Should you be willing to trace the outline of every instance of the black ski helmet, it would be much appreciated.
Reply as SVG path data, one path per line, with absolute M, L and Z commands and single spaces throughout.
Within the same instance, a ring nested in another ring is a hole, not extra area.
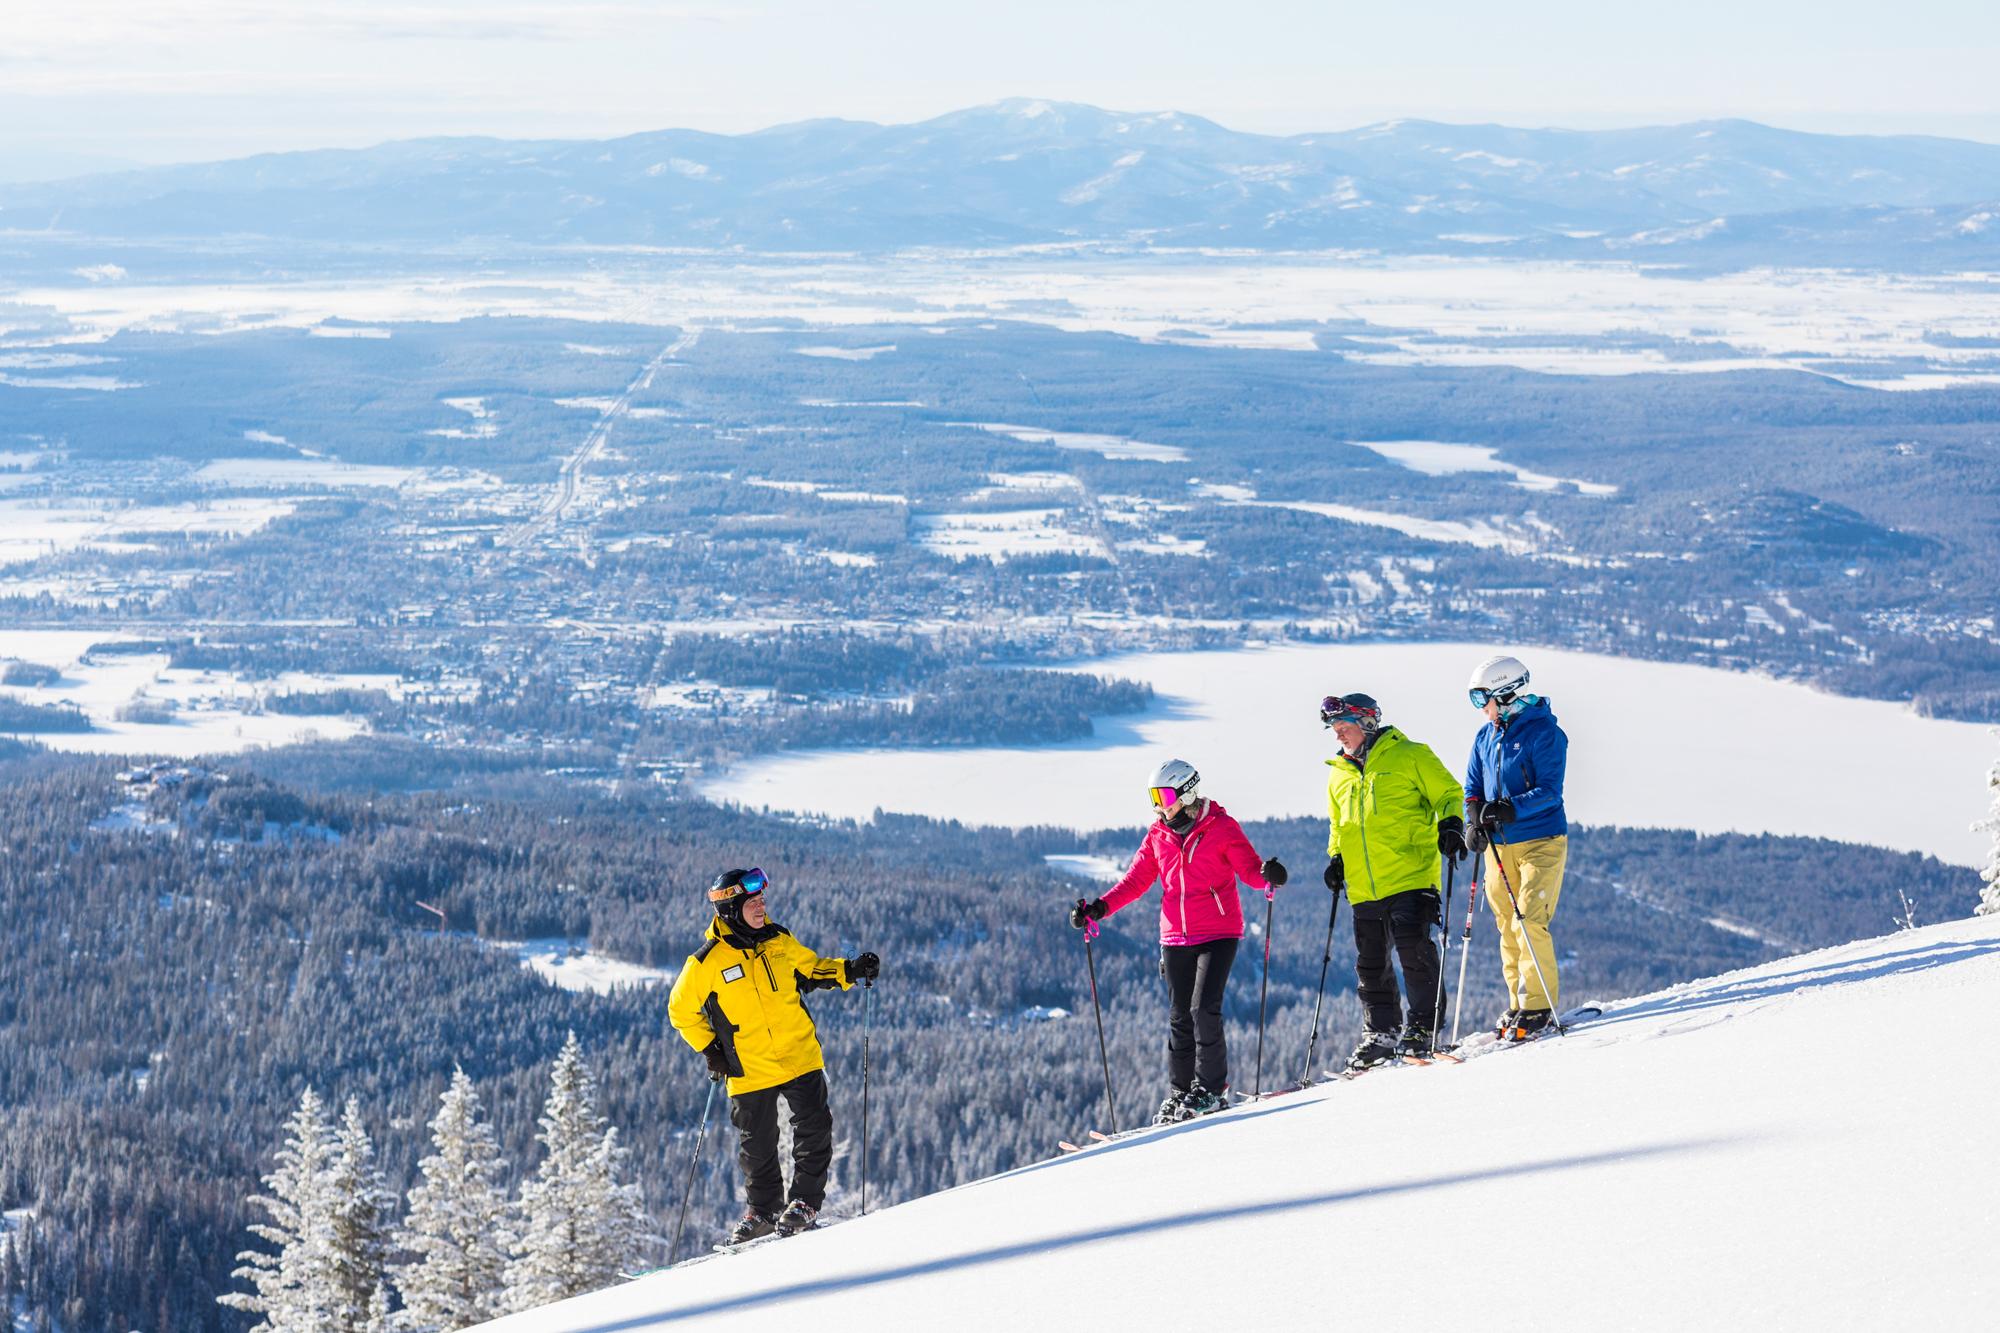
M 1350 723 L 1360 727 L 1366 735 L 1373 736 L 1381 727 L 1381 707 L 1374 698 L 1364 693 L 1351 693 L 1343 696 L 1328 696 L 1322 700 L 1321 715 L 1323 726 L 1330 727 L 1339 722 Z
M 750 929 L 742 917 L 742 907 L 749 897 L 762 893 L 769 882 L 763 871 L 754 869 L 730 869 L 717 876 L 708 890 L 708 898 L 717 916 L 733 931 L 746 932 Z

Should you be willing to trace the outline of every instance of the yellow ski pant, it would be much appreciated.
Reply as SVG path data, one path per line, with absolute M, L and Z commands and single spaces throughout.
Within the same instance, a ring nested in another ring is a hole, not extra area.
M 1488 848 L 1485 870 L 1487 899 L 1497 922 L 1503 969 L 1511 1004 L 1520 1010 L 1557 1009 L 1560 985 L 1550 926 L 1557 908 L 1567 855 L 1567 837 L 1561 835 L 1514 844 L 1493 844 Z M 1532 947 L 1534 962 L 1527 955 Z

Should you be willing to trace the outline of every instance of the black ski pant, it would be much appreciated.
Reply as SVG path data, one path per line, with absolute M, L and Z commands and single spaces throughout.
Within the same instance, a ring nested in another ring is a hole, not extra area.
M 739 1135 L 737 1157 L 748 1207 L 773 1215 L 782 1209 L 786 1196 L 779 1157 L 779 1098 L 789 1106 L 793 1138 L 793 1177 L 789 1196 L 818 1210 L 823 1204 L 833 1151 L 833 1126 L 824 1071 L 814 1070 L 775 1087 L 731 1096 L 730 1118 Z
M 1168 1052 L 1170 1080 L 1174 1089 L 1187 1090 L 1196 1076 L 1207 1090 L 1219 1091 L 1228 1085 L 1228 1064 L 1222 1012 L 1225 987 L 1240 941 L 1232 937 L 1190 945 L 1163 945 L 1161 969 L 1170 991 Z
M 1435 888 L 1403 891 L 1375 901 L 1352 904 L 1351 916 L 1355 942 L 1358 995 L 1364 1009 L 1367 1027 L 1371 1032 L 1395 1034 L 1402 1025 L 1404 1010 L 1390 956 L 1391 946 L 1401 963 L 1410 1023 L 1434 1032 L 1437 1028 L 1440 964 L 1438 952 L 1429 928 L 1442 921 L 1440 898 Z

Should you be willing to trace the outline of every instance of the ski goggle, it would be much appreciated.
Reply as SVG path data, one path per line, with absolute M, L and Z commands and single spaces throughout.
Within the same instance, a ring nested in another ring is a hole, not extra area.
M 1349 703 L 1341 698 L 1329 696 L 1323 699 L 1320 714 L 1324 726 L 1331 727 L 1340 721 L 1363 726 L 1379 718 L 1379 713 L 1371 712 Z
M 768 879 L 763 870 L 752 868 L 737 884 L 710 888 L 708 897 L 712 903 L 728 902 L 740 896 L 754 896 L 762 894 L 768 885 Z
M 1154 808 L 1164 810 L 1170 808 L 1181 799 L 1181 793 L 1178 789 L 1170 787 L 1155 787 L 1150 789 L 1150 798 Z
M 1480 687 L 1473 687 L 1468 692 L 1471 703 L 1474 707 L 1483 709 L 1489 701 L 1496 701 L 1504 705 L 1512 702 L 1516 696 L 1513 688 L 1491 689 Z

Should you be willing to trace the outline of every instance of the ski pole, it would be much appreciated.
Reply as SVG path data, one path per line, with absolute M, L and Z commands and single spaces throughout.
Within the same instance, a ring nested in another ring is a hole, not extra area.
M 1555 1010 L 1555 994 L 1548 985 L 1539 963 L 1539 959 L 1528 932 L 1526 919 L 1518 897 L 1515 893 L 1496 844 L 1492 861 L 1499 873 L 1510 903 L 1515 913 L 1516 925 L 1521 934 L 1523 946 L 1527 952 L 1536 977 L 1550 1006 L 1550 1022 L 1559 1036 L 1566 1035 L 1566 1030 Z
M 1433 1022 L 1430 1026 L 1430 1051 L 1435 1054 L 1438 1048 L 1438 1030 L 1441 1026 L 1445 1001 L 1444 976 L 1448 964 L 1449 944 L 1449 932 L 1447 922 L 1454 890 L 1455 870 L 1459 855 L 1455 853 L 1446 858 L 1444 898 L 1439 922 L 1442 951 L 1440 958 L 1437 991 L 1433 1008 Z
M 1260 1002 L 1255 1087 L 1252 1100 L 1261 1098 L 1261 1076 L 1264 1040 L 1272 923 L 1275 894 L 1273 890 L 1266 887 L 1267 910 L 1264 936 L 1263 975 L 1260 984 Z
M 669 1267 L 676 1262 L 697 1172 L 702 1153 L 716 1086 L 720 1080 L 711 1078 L 705 1100 L 693 1154 L 690 1161 L 688 1177 L 669 1256 Z
M 1474 916 L 1479 899 L 1481 882 L 1475 867 L 1473 883 L 1469 886 L 1465 920 L 1461 940 L 1461 962 L 1457 988 L 1458 1004 L 1454 1010 L 1451 1047 L 1455 1049 L 1459 1043 L 1459 1029 L 1462 1016 L 1467 963 L 1469 959 Z
M 1118 1130 L 1111 1076 L 1108 1060 L 1108 1046 L 1105 1039 L 1094 959 L 1093 941 L 1099 932 L 1098 921 L 1086 918 L 1084 936 L 1093 1007 L 1100 1044 L 1100 1051 L 1103 1064 L 1108 1115 L 1110 1123 L 1110 1132 L 1114 1133 Z M 1079 899 L 1079 906 L 1083 905 L 1083 900 Z
M 1320 1019 L 1326 981 L 1331 955 L 1331 945 L 1341 896 L 1339 892 L 1333 892 L 1328 927 L 1322 963 L 1322 969 L 1313 1017 L 1304 1069 L 1298 1086 L 1302 1088 L 1311 1086 L 1313 1081 L 1311 1076 L 1320 1028 Z
M 860 1171 L 861 1191 L 861 1214 L 866 1215 L 868 1203 L 869 1129 L 869 1052 L 870 1018 L 873 978 L 864 978 L 864 1021 L 862 1075 L 863 1104 L 862 1109 L 862 1134 Z

